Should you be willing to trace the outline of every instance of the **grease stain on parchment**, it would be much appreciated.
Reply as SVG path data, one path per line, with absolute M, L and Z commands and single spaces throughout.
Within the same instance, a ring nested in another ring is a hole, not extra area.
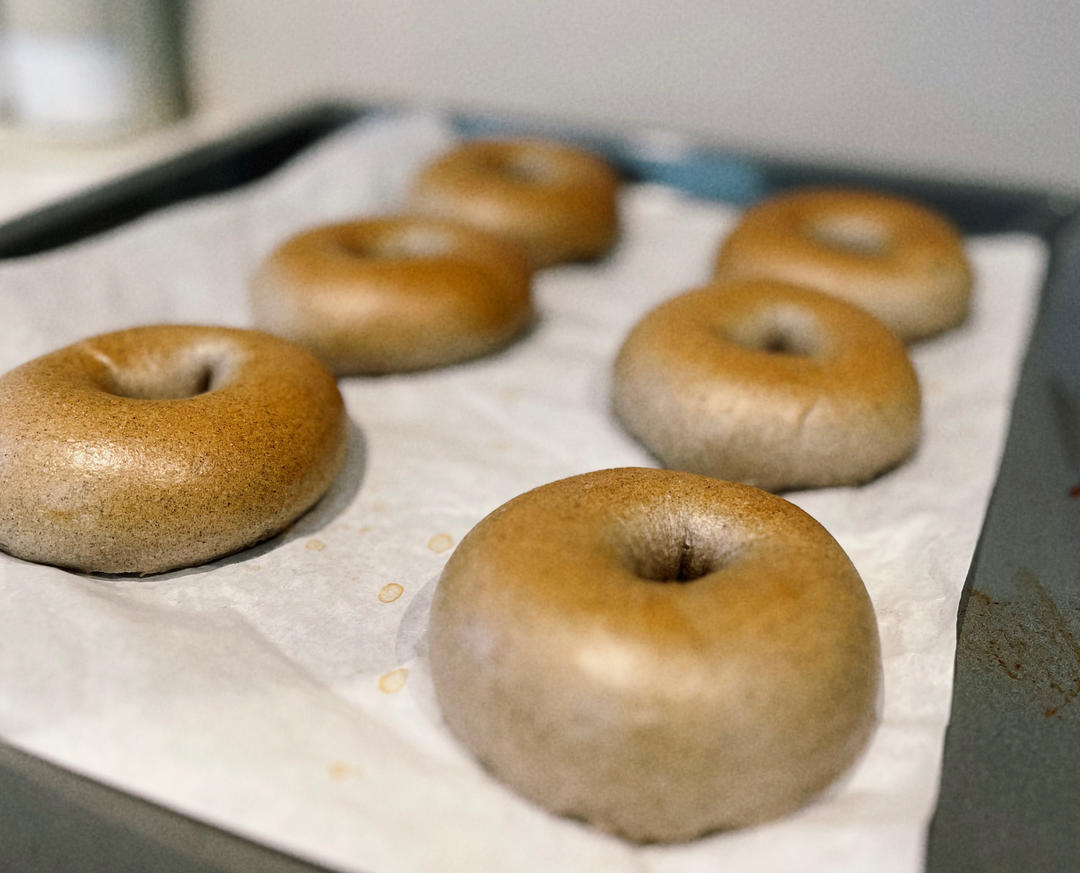
M 388 694 L 394 694 L 400 691 L 405 685 L 409 672 L 407 668 L 402 667 L 391 671 L 380 678 L 378 684 L 381 691 Z
M 382 603 L 390 603 L 395 601 L 401 596 L 404 591 L 403 585 L 391 582 L 383 586 L 379 593 L 378 598 Z
M 453 537 L 446 533 L 438 533 L 430 538 L 427 545 L 429 549 L 437 553 L 442 553 L 452 548 L 454 544 Z
M 327 771 L 330 778 L 336 781 L 343 781 L 360 776 L 360 771 L 358 767 L 345 761 L 334 761 L 328 766 Z

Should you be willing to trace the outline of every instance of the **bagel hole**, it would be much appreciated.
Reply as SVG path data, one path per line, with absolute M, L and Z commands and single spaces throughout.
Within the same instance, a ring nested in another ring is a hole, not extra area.
M 111 384 L 105 387 L 110 393 L 121 397 L 144 400 L 164 400 L 187 399 L 211 392 L 220 386 L 226 376 L 226 369 L 220 361 L 193 356 L 189 361 L 148 364 L 141 368 L 131 368 L 111 373 Z
M 856 255 L 867 257 L 880 257 L 887 252 L 889 238 L 887 232 L 879 223 L 862 217 L 852 216 L 838 216 L 815 220 L 809 224 L 806 231 L 808 237 L 823 246 Z
M 793 307 L 778 307 L 733 325 L 729 325 L 720 331 L 721 336 L 727 340 L 748 349 L 768 354 L 798 357 L 819 357 L 822 353 L 823 343 L 817 321 L 807 311 Z
M 799 356 L 810 356 L 813 352 L 812 344 L 806 342 L 806 337 L 799 336 L 782 330 L 776 330 L 764 337 L 760 346 L 761 350 L 769 353 Z
M 728 562 L 727 550 L 716 548 L 716 544 L 708 542 L 696 542 L 692 533 L 688 530 L 682 534 L 658 533 L 636 537 L 626 543 L 621 550 L 621 559 L 625 567 L 636 576 L 644 580 L 663 583 L 688 583 L 708 575 L 720 569 Z
M 367 260 L 414 260 L 437 257 L 448 254 L 453 248 L 452 240 L 445 234 L 434 228 L 426 227 L 412 227 L 389 233 L 375 235 L 366 239 L 343 239 L 340 244 L 341 250 L 350 257 Z

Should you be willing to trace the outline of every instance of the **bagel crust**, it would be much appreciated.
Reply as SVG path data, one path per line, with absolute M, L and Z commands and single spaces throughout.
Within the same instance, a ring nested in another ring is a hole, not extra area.
M 745 212 L 735 229 L 723 242 L 715 259 L 714 279 L 721 280 L 762 278 L 809 286 L 854 303 L 876 316 L 905 341 L 921 339 L 958 325 L 968 316 L 973 276 L 960 234 L 944 216 L 922 205 L 897 196 L 858 190 L 832 189 L 802 189 L 764 201 Z
M 439 580 L 430 622 L 430 659 L 438 700 L 450 730 L 499 778 L 541 806 L 637 841 L 680 841 L 713 831 L 761 823 L 802 806 L 851 766 L 874 729 L 880 684 L 880 648 L 873 609 L 861 579 L 844 552 L 824 528 L 792 503 L 749 486 L 674 471 L 630 468 L 592 472 L 539 487 L 508 502 L 479 523 L 459 544 Z
M 619 181 L 616 172 L 599 157 L 577 148 L 541 139 L 472 140 L 436 159 L 419 173 L 413 187 L 409 205 L 417 212 L 461 221 L 518 243 L 536 267 L 597 257 L 609 251 L 618 235 L 617 194 Z
M 92 337 L 24 364 L 0 377 L 0 548 L 20 558 L 84 571 L 146 574 L 199 564 L 236 551 L 278 533 L 319 499 L 342 467 L 346 449 L 346 415 L 334 378 L 309 352 L 282 339 L 255 331 L 193 326 L 149 326 Z
M 277 248 L 252 279 L 251 299 L 256 326 L 308 347 L 340 375 L 403 372 L 447 365 L 486 354 L 506 345 L 532 321 L 531 268 L 517 246 L 472 228 L 439 219 L 392 216 L 324 226 L 296 235 Z
M 614 361 L 613 409 L 626 428 L 668 467 L 749 483 L 769 490 L 859 484 L 904 461 L 916 448 L 920 433 L 921 403 L 918 380 L 903 343 L 875 318 L 849 303 L 806 288 L 759 280 L 720 283 L 683 294 L 656 307 L 632 329 Z

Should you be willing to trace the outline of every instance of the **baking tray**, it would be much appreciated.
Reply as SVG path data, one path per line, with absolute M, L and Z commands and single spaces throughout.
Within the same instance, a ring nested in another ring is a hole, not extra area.
M 791 187 L 820 184 L 862 185 L 915 197 L 948 214 L 965 234 L 1028 232 L 1044 238 L 1051 252 L 1036 325 L 1023 363 L 1002 462 L 958 610 L 958 640 L 952 718 L 947 732 L 940 795 L 929 835 L 926 868 L 930 872 L 1080 869 L 1080 777 L 1080 653 L 1080 316 L 1080 200 L 1051 192 L 789 161 L 754 155 L 678 135 L 594 131 L 578 126 L 499 116 L 450 112 L 448 117 L 464 135 L 540 134 L 580 143 L 605 154 L 629 179 L 664 183 L 694 196 L 742 205 Z M 326 870 L 65 770 L 0 742 L 0 870 L 213 873 Z M 173 203 L 235 189 L 268 173 L 305 148 L 348 123 L 395 107 L 330 103 L 290 113 L 0 226 L 0 260 L 42 252 L 101 233 Z

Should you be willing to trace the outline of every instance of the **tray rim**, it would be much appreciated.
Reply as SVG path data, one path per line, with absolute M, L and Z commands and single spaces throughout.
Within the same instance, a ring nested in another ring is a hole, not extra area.
M 422 108 L 405 103 L 359 103 L 324 101 L 268 116 L 208 142 L 108 180 L 0 223 L 0 261 L 35 254 L 85 239 L 172 204 L 237 188 L 271 172 L 305 147 L 349 123 L 378 114 L 393 114 Z M 772 190 L 809 184 L 867 186 L 909 194 L 923 200 L 946 199 L 1011 213 L 1007 221 L 997 220 L 987 232 L 1015 231 L 1033 233 L 1048 241 L 1073 216 L 1080 213 L 1080 195 L 1030 186 L 1003 185 L 974 179 L 957 180 L 939 175 L 859 168 L 814 160 L 805 162 L 732 148 L 712 137 L 652 131 L 643 137 L 629 128 L 599 130 L 542 117 L 423 107 L 447 118 L 467 135 L 505 131 L 555 135 L 602 150 L 632 177 L 695 161 L 725 171 L 757 172 L 759 187 L 749 190 L 745 180 L 726 189 L 741 206 Z M 191 184 L 193 180 L 217 170 L 223 163 L 239 163 L 253 159 L 265 162 L 240 182 Z

